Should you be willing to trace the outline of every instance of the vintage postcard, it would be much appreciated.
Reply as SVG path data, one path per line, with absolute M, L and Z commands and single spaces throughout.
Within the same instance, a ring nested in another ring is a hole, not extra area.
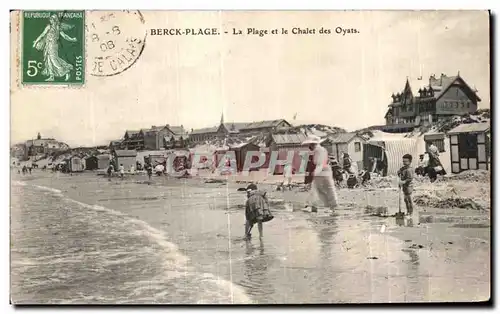
M 489 302 L 491 292 L 491 251 L 490 15 L 488 11 L 87 11 L 69 10 L 11 11 L 11 118 L 10 299 L 13 304 L 286 304 Z

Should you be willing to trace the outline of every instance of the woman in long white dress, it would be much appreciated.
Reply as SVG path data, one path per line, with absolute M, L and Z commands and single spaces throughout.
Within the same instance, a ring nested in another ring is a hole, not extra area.
M 57 15 L 52 15 L 49 20 L 50 23 L 46 26 L 44 30 L 33 43 L 33 47 L 39 51 L 43 51 L 44 67 L 41 74 L 48 77 L 45 81 L 54 81 L 55 77 L 64 77 L 67 82 L 70 76 L 70 72 L 73 68 L 73 66 L 61 58 L 59 56 L 59 38 L 60 36 L 66 40 L 72 42 L 77 42 L 76 38 L 71 37 L 64 33 L 64 30 L 70 29 L 74 27 L 65 23 L 61 23 Z
M 320 138 L 311 134 L 303 144 L 308 146 L 313 155 L 314 173 L 312 176 L 312 187 L 311 192 L 306 201 L 306 206 L 311 207 L 311 211 L 316 212 L 317 208 L 316 196 L 318 197 L 322 204 L 324 206 L 332 211 L 336 209 L 338 205 L 338 199 L 333 178 L 333 174 L 330 166 L 328 162 L 328 153 L 326 149 L 320 145 Z

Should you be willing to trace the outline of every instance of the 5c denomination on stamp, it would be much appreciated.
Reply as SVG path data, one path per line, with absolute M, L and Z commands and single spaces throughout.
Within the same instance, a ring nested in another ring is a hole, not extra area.
M 65 85 L 74 84 L 85 84 L 85 39 L 84 35 L 85 11 L 22 11 L 22 71 L 21 75 L 23 84 Z
M 86 26 L 89 48 L 89 57 L 91 74 L 95 76 L 111 76 L 119 74 L 131 67 L 139 58 L 144 48 L 147 32 L 142 14 L 138 11 L 115 11 L 111 12 L 101 11 L 92 11 L 88 13 L 88 21 Z

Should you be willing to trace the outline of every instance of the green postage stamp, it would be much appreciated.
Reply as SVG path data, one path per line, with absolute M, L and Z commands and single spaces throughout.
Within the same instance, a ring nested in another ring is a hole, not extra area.
M 23 24 L 22 37 L 22 83 L 27 85 L 32 84 L 57 85 L 82 85 L 85 81 L 85 11 L 22 11 L 22 26 Z

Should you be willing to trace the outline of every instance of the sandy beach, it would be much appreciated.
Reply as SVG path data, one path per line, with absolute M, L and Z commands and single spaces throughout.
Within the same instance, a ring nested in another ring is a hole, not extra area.
M 260 184 L 261 189 L 268 191 L 275 219 L 264 225 L 264 238 L 260 241 L 256 233 L 250 242 L 243 241 L 245 193 L 236 190 L 246 184 L 237 182 L 205 183 L 198 178 L 184 179 L 154 177 L 151 185 L 146 184 L 146 176 L 130 176 L 123 180 L 115 179 L 111 181 L 94 173 L 68 175 L 37 170 L 30 177 L 12 173 L 12 247 L 11 251 L 12 275 L 12 300 L 17 303 L 105 303 L 111 301 L 123 303 L 351 303 L 456 301 L 487 300 L 490 296 L 490 242 L 489 209 L 443 208 L 420 207 L 412 224 L 398 225 L 394 217 L 377 217 L 366 208 L 384 206 L 392 210 L 397 207 L 397 191 L 391 188 L 343 189 L 338 191 L 342 208 L 333 214 L 322 209 L 317 213 L 303 212 L 303 205 L 308 194 L 299 190 L 280 192 L 271 184 Z M 472 185 L 478 192 L 490 182 L 439 181 L 434 190 L 458 189 L 469 190 Z M 425 192 L 425 183 L 417 184 L 417 195 Z

